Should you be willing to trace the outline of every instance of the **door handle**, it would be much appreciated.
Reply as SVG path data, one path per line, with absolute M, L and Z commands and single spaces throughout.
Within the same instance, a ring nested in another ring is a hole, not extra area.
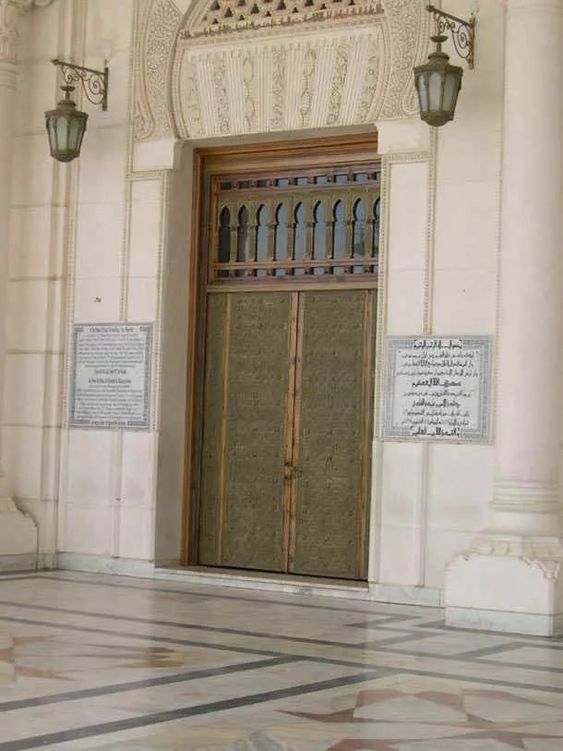
M 285 482 L 289 482 L 293 479 L 299 477 L 303 474 L 303 470 L 299 465 L 295 465 L 289 462 L 285 462 L 285 466 L 284 479 Z

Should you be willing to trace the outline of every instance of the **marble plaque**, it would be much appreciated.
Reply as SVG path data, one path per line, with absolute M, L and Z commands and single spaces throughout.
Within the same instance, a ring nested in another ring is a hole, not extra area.
M 487 336 L 440 337 L 436 336 L 410 336 L 406 337 L 386 337 L 385 366 L 381 436 L 384 440 L 420 440 L 465 442 L 491 442 L 491 390 L 492 338 Z
M 73 352 L 70 397 L 70 426 L 84 428 L 145 430 L 150 429 L 151 396 L 151 371 L 153 324 L 104 323 L 100 324 L 76 324 L 73 329 Z

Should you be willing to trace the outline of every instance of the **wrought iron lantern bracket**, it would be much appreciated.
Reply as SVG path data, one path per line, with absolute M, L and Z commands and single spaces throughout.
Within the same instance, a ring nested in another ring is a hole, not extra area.
M 83 91 L 89 102 L 95 105 L 101 105 L 103 111 L 107 111 L 109 76 L 109 69 L 106 61 L 103 70 L 97 70 L 77 65 L 56 59 L 50 61 L 61 70 L 62 77 L 66 86 L 72 86 L 77 83 L 80 83 Z
M 469 69 L 474 69 L 474 52 L 475 30 L 476 19 L 474 15 L 471 15 L 469 20 L 462 19 L 441 10 L 430 4 L 426 6 L 427 11 L 432 13 L 436 26 L 436 34 L 439 36 L 445 36 L 449 33 L 458 56 L 466 61 Z

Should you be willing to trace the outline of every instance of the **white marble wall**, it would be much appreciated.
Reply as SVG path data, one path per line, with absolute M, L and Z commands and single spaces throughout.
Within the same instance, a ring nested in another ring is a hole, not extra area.
M 21 41 L 19 57 L 12 173 L 12 199 L 10 215 L 10 243 L 7 300 L 5 383 L 3 413 L 3 449 L 8 478 L 8 490 L 18 506 L 32 514 L 39 527 L 39 565 L 51 565 L 54 559 L 58 488 L 63 350 L 63 333 L 66 258 L 68 243 L 68 213 L 69 191 L 72 175 L 50 160 L 45 136 L 43 111 L 53 105 L 55 90 L 53 68 L 47 61 L 55 55 L 69 53 L 73 42 L 65 16 L 70 4 L 64 0 L 60 5 L 37 10 L 37 17 L 24 16 L 20 19 Z
M 55 549 L 65 554 L 63 561 L 96 567 L 96 561 L 174 561 L 179 559 L 183 446 L 182 424 L 187 303 L 185 277 L 190 187 L 189 148 L 181 160 L 168 141 L 132 145 L 131 80 L 135 0 L 56 0 L 52 6 L 26 19 L 19 98 L 12 228 L 5 425 L 6 464 L 14 497 L 38 519 L 45 562 Z M 436 137 L 418 119 L 378 123 L 385 175 L 385 290 L 381 298 L 380 335 L 399 334 L 496 334 L 503 37 L 502 2 L 480 4 L 476 70 L 466 72 L 455 121 L 438 131 Z M 442 588 L 446 566 L 484 526 L 493 483 L 493 446 L 375 442 L 370 578 L 385 584 Z M 115 321 L 157 321 L 155 429 L 147 434 L 65 429 L 69 330 L 72 322 Z M 95 68 L 110 56 L 110 94 L 107 114 L 87 105 L 90 118 L 81 159 L 68 167 L 49 160 L 42 112 L 54 102 L 54 72 L 47 58 L 67 53 Z M 451 0 L 447 9 L 465 15 L 466 3 Z

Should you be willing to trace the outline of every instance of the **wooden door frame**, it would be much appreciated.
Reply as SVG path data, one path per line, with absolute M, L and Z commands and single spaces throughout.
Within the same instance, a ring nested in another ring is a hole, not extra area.
M 290 141 L 256 143 L 238 146 L 197 148 L 194 152 L 191 236 L 187 250 L 189 254 L 187 291 L 189 299 L 185 431 L 181 566 L 191 566 L 197 563 L 197 531 L 199 495 L 199 457 L 201 446 L 202 401 L 204 361 L 205 311 L 208 253 L 205 247 L 208 224 L 206 212 L 206 178 L 231 171 L 238 174 L 255 172 L 266 169 L 273 170 L 335 166 L 372 163 L 378 159 L 377 133 L 373 132 Z

